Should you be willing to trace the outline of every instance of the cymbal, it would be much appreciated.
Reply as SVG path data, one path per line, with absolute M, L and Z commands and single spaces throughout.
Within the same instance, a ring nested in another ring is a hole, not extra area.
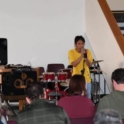
M 62 96 L 62 94 L 58 92 L 57 92 L 53 91 L 55 92 L 51 92 L 47 95 L 50 96 Z
M 105 60 L 96 60 L 98 61 L 93 61 L 92 64 L 93 64 L 104 61 Z

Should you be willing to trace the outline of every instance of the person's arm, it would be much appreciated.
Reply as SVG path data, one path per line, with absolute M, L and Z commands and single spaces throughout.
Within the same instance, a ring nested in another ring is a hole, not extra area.
M 75 67 L 79 64 L 83 57 L 82 58 L 82 54 L 81 56 L 70 64 L 74 67 Z
M 97 108 L 97 112 L 103 109 L 108 109 L 109 107 L 109 103 L 106 97 L 105 97 L 101 99 L 99 103 Z
M 85 61 L 88 67 L 91 67 L 92 64 L 88 58 L 85 58 Z
M 84 54 L 83 55 L 83 51 L 81 52 L 81 56 L 75 60 L 74 56 L 72 51 L 69 51 L 68 56 L 70 64 L 74 67 L 75 67 L 79 64 L 82 59 Z

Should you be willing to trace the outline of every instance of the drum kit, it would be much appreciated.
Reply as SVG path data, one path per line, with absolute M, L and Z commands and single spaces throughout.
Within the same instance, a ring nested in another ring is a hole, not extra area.
M 56 96 L 56 98 L 57 100 L 57 97 L 63 95 L 57 91 L 62 88 L 60 87 L 64 88 L 63 91 L 67 91 L 67 90 L 69 86 L 70 78 L 71 78 L 72 70 L 71 68 L 66 68 L 68 69 L 62 69 L 58 72 L 57 73 L 51 72 L 46 72 L 42 73 L 42 75 L 38 77 L 40 78 L 42 83 L 43 83 L 43 86 L 46 92 L 48 88 L 51 91 L 55 90 L 54 91 L 56 92 L 52 92 L 47 95 L 52 96 Z M 94 77 L 93 77 L 94 79 L 92 80 L 93 92 L 92 94 L 93 98 L 93 102 L 95 103 L 100 100 L 100 74 L 103 71 L 99 68 L 98 67 L 98 63 L 103 61 L 104 60 L 99 60 L 97 61 L 93 61 L 92 63 L 93 67 L 94 68 L 90 70 L 90 73 L 93 73 Z M 99 74 L 99 77 L 97 82 L 95 76 L 96 73 Z
M 38 77 L 40 78 L 43 86 L 45 91 L 52 91 L 50 92 L 49 92 L 48 96 L 50 97 L 55 96 L 57 100 L 57 97 L 62 96 L 62 94 L 58 92 L 62 89 L 64 91 L 66 91 L 68 89 L 69 85 L 69 81 L 71 77 L 72 69 L 68 68 L 66 69 L 62 69 L 56 73 L 52 72 L 46 72 L 42 73 L 42 75 Z
M 63 82 L 66 80 L 67 76 L 67 72 L 57 72 L 56 74 L 53 72 L 44 72 L 43 75 L 43 81 L 46 82 L 55 82 L 56 78 L 57 78 L 60 83 L 60 81 Z

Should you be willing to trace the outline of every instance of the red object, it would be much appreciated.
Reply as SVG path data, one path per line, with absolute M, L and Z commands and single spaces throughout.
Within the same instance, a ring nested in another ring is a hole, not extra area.
M 93 119 L 93 117 L 88 117 L 86 118 L 70 118 L 70 120 L 71 124 L 94 124 Z
M 61 81 L 65 81 L 67 78 L 67 72 L 58 72 L 57 74 L 58 76 L 58 80 Z
M 58 91 L 59 91 L 59 86 L 57 81 L 55 84 L 55 90 Z
M 67 72 L 67 77 L 65 78 L 70 79 L 72 75 L 72 69 L 70 68 L 66 68 L 68 69 L 61 69 L 62 72 Z
M 95 113 L 95 108 L 91 100 L 88 98 L 84 96 L 78 95 L 74 95 L 76 96 L 66 96 L 63 98 L 62 98 L 58 101 L 58 105 L 62 107 L 63 107 L 63 108 L 66 112 L 68 114 L 69 118 L 80 118 L 93 117 Z
M 43 73 L 43 80 L 46 81 L 54 81 L 55 79 L 55 73 L 53 72 L 45 72 L 47 73 Z

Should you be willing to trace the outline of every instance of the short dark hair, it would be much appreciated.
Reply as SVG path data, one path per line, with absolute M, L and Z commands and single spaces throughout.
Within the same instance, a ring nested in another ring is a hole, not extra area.
M 117 83 L 118 84 L 124 84 L 124 68 L 119 68 L 115 70 L 112 72 L 111 80 L 113 81 L 114 79 Z
M 28 84 L 26 88 L 26 97 L 27 97 L 32 101 L 36 99 L 40 99 L 39 98 L 44 96 L 42 85 L 38 82 L 32 82 L 28 83 Z
M 110 109 L 105 109 L 101 110 L 95 114 L 94 119 L 94 124 L 122 124 L 122 120 L 120 115 L 117 111 Z
M 86 85 L 85 79 L 83 75 L 79 75 L 75 74 L 77 75 L 72 76 L 70 80 L 68 93 L 70 94 L 68 95 L 73 95 L 79 93 L 77 94 L 82 94 L 83 91 L 85 95 L 86 93 L 86 87 L 85 89 Z
M 85 40 L 83 36 L 76 36 L 74 40 L 75 45 L 80 39 L 84 44 L 85 42 Z

